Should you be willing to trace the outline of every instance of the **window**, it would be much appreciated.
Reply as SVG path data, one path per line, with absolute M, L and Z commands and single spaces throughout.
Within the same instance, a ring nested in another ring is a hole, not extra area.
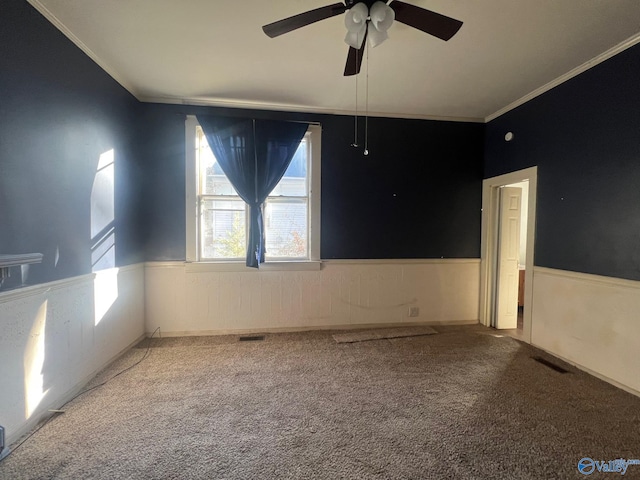
M 195 117 L 189 116 L 186 123 L 187 155 L 187 260 L 207 262 L 226 261 L 244 262 L 246 256 L 248 207 L 239 196 L 222 170 L 208 144 L 206 138 Z M 265 202 L 264 211 L 266 262 L 295 262 L 319 260 L 319 190 L 320 126 L 312 125 L 308 129 L 283 177 Z

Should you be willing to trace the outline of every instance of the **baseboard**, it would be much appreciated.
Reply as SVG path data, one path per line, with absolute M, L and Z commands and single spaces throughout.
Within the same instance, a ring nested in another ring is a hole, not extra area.
M 414 326 L 449 326 L 472 325 L 480 324 L 478 320 L 442 321 L 410 322 L 382 323 L 354 324 L 320 325 L 300 327 L 255 328 L 251 329 L 230 329 L 210 330 L 161 332 L 161 336 L 166 338 L 171 337 L 204 336 L 238 335 L 264 333 L 287 333 L 311 331 L 342 330 L 367 329 L 378 328 L 392 328 Z M 148 337 L 151 332 L 147 332 Z

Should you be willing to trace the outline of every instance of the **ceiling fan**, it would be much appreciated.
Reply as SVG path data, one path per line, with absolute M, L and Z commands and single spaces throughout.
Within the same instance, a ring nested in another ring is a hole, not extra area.
M 463 22 L 398 0 L 393 0 L 387 3 L 374 0 L 345 0 L 344 3 L 337 3 L 315 9 L 271 23 L 262 27 L 266 35 L 272 38 L 325 19 L 347 12 L 345 21 L 348 31 L 345 41 L 350 45 L 344 72 L 344 76 L 357 75 L 360 71 L 367 35 L 373 47 L 387 38 L 386 31 L 395 20 L 446 41 L 453 37 L 461 27 Z

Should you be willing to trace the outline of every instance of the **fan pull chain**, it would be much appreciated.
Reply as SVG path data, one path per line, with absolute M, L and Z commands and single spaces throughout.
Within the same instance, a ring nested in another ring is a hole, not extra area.
M 355 106 L 354 129 L 354 142 L 350 145 L 353 147 L 358 147 L 358 74 L 354 75 L 355 79 Z M 358 65 L 359 55 L 359 50 L 356 50 L 356 65 Z
M 366 63 L 367 61 L 366 70 L 366 76 L 365 99 L 365 127 L 364 154 L 366 157 L 369 153 L 368 146 L 368 104 L 369 82 L 369 48 L 366 48 Z

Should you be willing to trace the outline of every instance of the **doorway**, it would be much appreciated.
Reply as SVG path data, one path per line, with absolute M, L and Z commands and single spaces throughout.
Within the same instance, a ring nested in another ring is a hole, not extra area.
M 484 180 L 483 186 L 480 301 L 480 324 L 516 333 L 518 338 L 528 343 L 531 343 L 533 284 L 533 259 L 535 232 L 535 219 L 537 180 L 537 167 L 533 167 Z

